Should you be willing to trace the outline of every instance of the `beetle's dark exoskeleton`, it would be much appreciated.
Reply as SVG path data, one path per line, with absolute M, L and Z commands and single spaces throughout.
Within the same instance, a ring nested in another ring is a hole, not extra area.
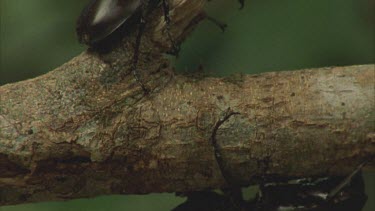
M 81 14 L 77 22 L 77 33 L 79 41 L 80 42 L 88 45 L 92 45 L 102 40 L 117 29 L 120 26 L 131 16 L 132 16 L 139 7 L 142 2 L 139 0 L 92 0 L 84 9 Z

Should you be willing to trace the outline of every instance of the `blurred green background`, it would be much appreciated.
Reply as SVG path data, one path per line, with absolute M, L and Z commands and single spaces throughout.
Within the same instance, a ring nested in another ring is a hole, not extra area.
M 236 72 L 257 73 L 267 71 L 290 70 L 315 67 L 375 63 L 374 27 L 375 23 L 375 0 L 246 0 L 246 8 L 239 12 L 237 0 L 215 0 L 208 4 L 207 10 L 210 15 L 230 25 L 224 34 L 217 27 L 208 21 L 203 21 L 182 46 L 180 57 L 174 62 L 177 70 L 185 72 L 196 70 L 200 65 L 209 75 L 228 75 Z M 75 35 L 75 21 L 81 10 L 88 1 L 66 0 L 0 0 L 0 85 L 27 79 L 40 75 L 57 67 L 83 51 L 86 47 L 78 44 Z M 170 194 L 153 194 L 145 196 L 108 196 L 91 199 L 83 199 L 66 202 L 53 202 L 1 207 L 0 211 L 65 210 L 110 210 L 168 210 L 185 200 Z M 369 198 L 364 211 L 375 210 L 375 174 L 366 173 L 366 188 Z

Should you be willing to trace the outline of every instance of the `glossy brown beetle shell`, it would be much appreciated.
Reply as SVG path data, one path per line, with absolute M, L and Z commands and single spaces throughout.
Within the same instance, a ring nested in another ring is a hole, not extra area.
M 92 0 L 86 7 L 82 12 L 77 22 L 77 27 L 76 29 L 79 42 L 90 45 L 94 43 L 98 42 L 105 38 L 113 32 L 118 28 L 132 16 L 141 6 L 142 0 Z

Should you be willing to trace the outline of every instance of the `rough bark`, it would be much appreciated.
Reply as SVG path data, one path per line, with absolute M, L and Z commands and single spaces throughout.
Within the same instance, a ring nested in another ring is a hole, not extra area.
M 213 139 L 222 157 L 222 167 L 230 181 L 243 185 L 253 184 L 267 178 L 305 177 L 347 174 L 363 161 L 374 158 L 375 152 L 375 109 L 374 90 L 375 78 L 374 65 L 365 65 L 249 75 L 236 75 L 228 78 L 198 77 L 176 75 L 162 54 L 170 48 L 160 10 L 155 10 L 149 17 L 150 21 L 142 44 L 139 66 L 143 80 L 152 91 L 146 96 L 129 71 L 132 55 L 132 45 L 135 33 L 130 32 L 113 51 L 101 53 L 89 50 L 49 73 L 33 79 L 0 87 L 0 205 L 49 200 L 62 200 L 106 194 L 121 194 L 199 190 L 227 186 L 215 157 Z M 181 42 L 203 16 L 202 10 L 205 0 L 174 0 L 172 6 L 172 34 Z M 367 166 L 375 166 L 372 160 Z

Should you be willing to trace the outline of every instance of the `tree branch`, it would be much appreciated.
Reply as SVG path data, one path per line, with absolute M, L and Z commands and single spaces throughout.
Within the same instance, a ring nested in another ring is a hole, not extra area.
M 130 32 L 115 49 L 107 53 L 99 53 L 89 50 L 49 73 L 33 79 L 0 87 L 0 205 L 49 200 L 62 200 L 106 194 L 120 194 L 185 191 L 224 187 L 226 183 L 215 158 L 212 139 L 220 149 L 224 170 L 235 183 L 241 185 L 253 184 L 274 177 L 305 177 L 347 174 L 364 160 L 373 159 L 375 154 L 374 101 L 374 65 L 365 65 L 249 75 L 237 75 L 227 78 L 195 78 L 173 74 L 172 68 L 162 54 L 171 47 L 166 35 L 161 10 L 155 10 L 149 17 L 149 23 L 142 43 L 139 68 L 143 79 L 152 92 L 146 96 L 129 71 L 131 61 L 135 32 Z M 177 41 L 182 41 L 204 15 L 202 10 L 205 0 L 174 0 L 172 6 L 172 33 Z M 229 119 L 222 116 L 229 110 L 233 115 Z M 368 166 L 375 166 L 373 160 Z

